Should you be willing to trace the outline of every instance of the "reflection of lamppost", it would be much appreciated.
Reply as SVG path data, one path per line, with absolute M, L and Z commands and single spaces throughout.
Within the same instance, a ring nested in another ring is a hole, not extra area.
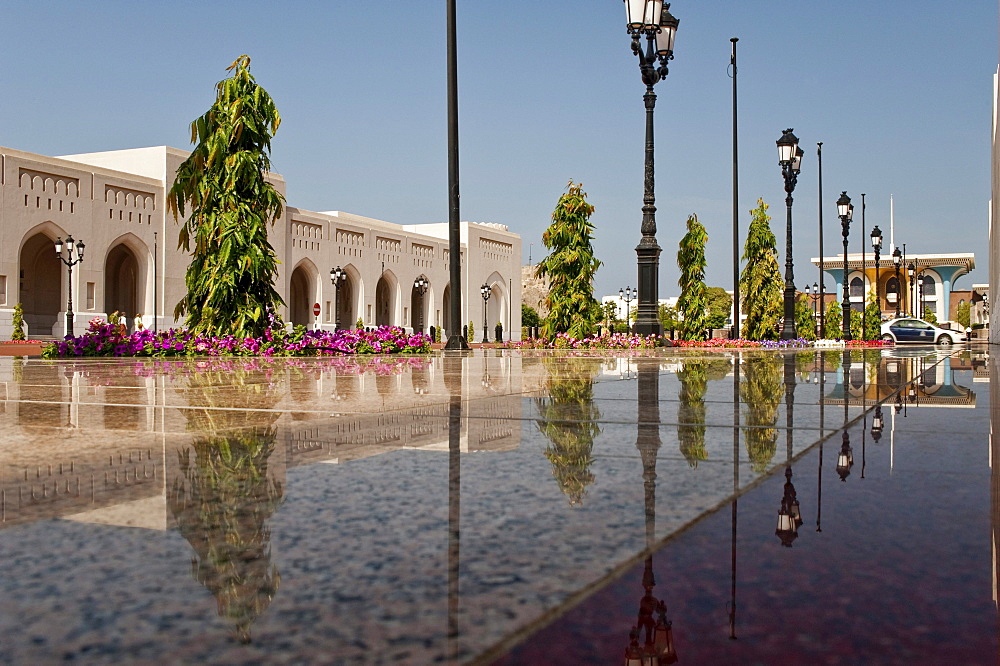
M 335 301 L 334 305 L 335 317 L 335 330 L 340 330 L 340 289 L 346 277 L 346 272 L 339 265 L 331 270 L 330 275 L 332 283 L 335 288 Z
M 72 282 L 72 272 L 73 266 L 83 261 L 84 256 L 85 244 L 81 241 L 75 241 L 71 235 L 65 240 L 65 255 L 64 252 L 64 244 L 61 237 L 56 239 L 55 246 L 55 250 L 59 258 L 68 268 L 67 310 L 65 317 L 66 328 L 65 335 L 73 336 L 74 316 L 72 298 L 73 287 Z M 76 248 L 77 254 L 77 259 L 73 258 L 74 247 Z
M 644 594 L 640 601 L 637 624 L 631 630 L 626 655 L 626 666 L 642 666 L 646 664 L 672 664 L 678 661 L 673 641 L 672 623 L 666 616 L 666 606 L 664 602 L 653 597 L 652 590 L 656 583 L 652 568 L 652 547 L 655 541 L 655 468 L 658 451 L 660 447 L 659 380 L 658 362 L 654 359 L 640 359 L 638 363 L 638 428 L 637 443 L 643 468 L 646 542 L 649 553 L 646 557 L 642 583 Z M 643 643 L 639 643 L 640 633 L 644 628 L 645 632 Z M 653 619 L 654 611 L 658 617 Z
M 880 257 L 882 238 L 882 233 L 877 225 L 872 228 L 870 236 L 875 258 L 875 299 L 878 306 L 879 318 L 881 321 L 881 301 L 879 298 L 879 291 Z
M 779 337 L 783 340 L 791 340 L 796 338 L 794 315 L 794 307 L 795 293 L 792 254 L 792 193 L 796 185 L 797 177 L 800 172 L 801 160 L 804 152 L 798 145 L 798 139 L 789 127 L 776 142 L 779 153 L 779 163 L 781 167 L 786 195 L 786 244 L 785 283 L 783 303 L 784 307 L 782 329 Z
M 877 403 L 876 406 L 871 429 L 871 434 L 874 442 L 878 443 L 882 435 L 884 425 L 884 421 L 881 408 L 881 403 Z
M 791 547 L 793 542 L 797 537 L 797 529 L 802 523 L 800 510 L 795 489 L 791 481 L 792 475 L 791 467 L 787 466 L 785 472 L 786 481 L 784 485 L 783 497 L 781 501 L 775 533 L 780 539 L 782 546 Z
M 483 307 L 483 318 L 484 316 L 483 325 L 483 343 L 488 343 L 488 331 L 487 308 L 487 303 L 491 295 L 491 289 L 489 285 L 484 283 L 481 287 L 481 292 L 483 299 L 484 306 Z
M 838 457 L 838 461 L 836 469 L 843 483 L 850 474 L 851 467 L 854 465 L 853 458 L 853 451 L 850 445 L 850 436 L 845 428 L 842 437 L 842 447 Z
M 643 98 L 646 111 L 645 136 L 644 185 L 641 230 L 642 237 L 636 249 L 638 269 L 638 309 L 635 332 L 645 336 L 662 334 L 662 325 L 658 316 L 658 265 L 661 249 L 656 241 L 654 167 L 654 149 L 653 118 L 656 96 L 652 87 L 669 74 L 667 64 L 673 57 L 674 41 L 679 21 L 669 13 L 669 2 L 664 6 L 663 0 L 626 0 L 627 29 L 631 37 L 631 50 L 638 57 L 642 81 L 647 87 Z M 640 40 L 644 35 L 647 43 L 644 51 Z
M 848 264 L 848 242 L 850 226 L 853 215 L 853 206 L 850 198 L 844 190 L 837 202 L 838 214 L 841 219 L 844 257 L 843 261 L 842 320 L 842 336 L 845 341 L 852 340 Z
M 626 305 L 626 331 L 629 331 L 630 304 L 637 296 L 637 290 L 633 290 L 630 286 L 619 290 L 619 296 L 620 300 L 624 301 Z
M 420 304 L 419 327 L 419 332 L 423 334 L 424 326 L 424 296 L 427 290 L 429 282 L 425 276 L 422 275 L 415 279 L 414 288 L 420 297 L 419 306 Z
M 892 253 L 896 282 L 896 312 L 895 314 L 898 319 L 901 315 L 900 304 L 901 298 L 900 269 L 902 262 L 902 253 L 899 247 L 897 245 Z

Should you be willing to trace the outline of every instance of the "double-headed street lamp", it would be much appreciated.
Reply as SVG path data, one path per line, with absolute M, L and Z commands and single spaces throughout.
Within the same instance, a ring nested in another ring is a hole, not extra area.
M 813 285 L 806 285 L 804 289 L 805 293 L 812 303 L 814 326 L 814 328 L 818 328 L 819 321 L 817 311 L 817 305 L 821 295 L 819 290 L 820 288 L 818 284 L 814 282 Z
M 637 296 L 637 290 L 633 290 L 630 286 L 623 289 L 619 289 L 619 296 L 620 300 L 624 301 L 626 305 L 626 332 L 628 332 L 629 326 L 630 308 L 630 304 Z
M 424 274 L 415 279 L 414 288 L 420 297 L 419 306 L 420 304 L 419 325 L 419 332 L 423 334 L 424 328 L 424 296 L 428 288 L 429 283 Z
M 898 246 L 893 249 L 892 256 L 896 282 L 896 310 L 895 315 L 898 319 L 901 315 L 900 304 L 902 292 L 900 280 L 900 269 L 903 257 L 900 249 Z
M 871 231 L 870 236 L 875 258 L 875 299 L 878 306 L 879 318 L 881 321 L 881 301 L 879 297 L 880 256 L 882 240 L 882 234 L 877 224 Z
M 335 320 L 335 330 L 340 330 L 340 293 L 341 287 L 345 280 L 346 276 L 346 271 L 339 266 L 330 270 L 331 281 L 335 288 L 335 300 L 334 304 Z
M 843 242 L 843 256 L 842 325 L 842 336 L 845 341 L 852 339 L 851 329 L 850 302 L 848 271 L 848 242 L 850 226 L 853 215 L 853 206 L 850 198 L 844 190 L 837 201 L 838 215 L 841 219 Z
M 784 304 L 783 321 L 780 336 L 781 340 L 791 340 L 797 337 L 795 329 L 795 292 L 792 253 L 792 193 L 795 188 L 804 152 L 798 145 L 798 138 L 793 134 L 793 130 L 790 128 L 785 130 L 781 137 L 776 141 L 786 194 L 786 247 Z
M 483 300 L 483 315 L 484 319 L 483 324 L 483 339 L 482 341 L 484 344 L 489 342 L 488 337 L 487 305 L 487 303 L 491 295 L 491 287 L 485 283 L 481 287 L 481 293 Z
M 85 243 L 81 241 L 75 241 L 70 234 L 64 243 L 61 237 L 57 238 L 55 245 L 55 250 L 59 258 L 68 268 L 67 310 L 65 317 L 66 329 L 65 334 L 69 336 L 73 335 L 74 318 L 72 296 L 73 289 L 72 280 L 72 270 L 74 265 L 82 262 L 84 257 Z M 74 247 L 77 253 L 77 258 L 73 259 Z
M 635 332 L 644 336 L 662 334 L 662 324 L 658 315 L 658 263 L 661 250 L 656 241 L 654 167 L 653 113 L 656 99 L 653 86 L 668 75 L 668 61 L 673 59 L 674 41 L 679 21 L 669 13 L 670 3 L 665 4 L 660 0 L 624 0 L 627 17 L 627 29 L 631 37 L 631 49 L 638 58 L 642 81 L 646 84 L 646 92 L 643 96 L 646 112 L 644 189 L 640 244 L 636 247 L 638 270 L 638 309 Z M 645 50 L 641 42 L 644 36 L 646 40 Z

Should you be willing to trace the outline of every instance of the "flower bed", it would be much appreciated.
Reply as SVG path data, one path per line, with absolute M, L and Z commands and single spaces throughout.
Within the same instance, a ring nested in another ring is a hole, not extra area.
M 558 333 L 553 341 L 543 338 L 529 338 L 525 340 L 505 342 L 502 347 L 513 349 L 649 349 L 657 347 L 660 339 L 654 335 L 647 336 L 619 333 L 599 336 L 593 335 L 583 339 L 576 339 L 565 333 Z
M 369 332 L 361 330 L 307 331 L 301 326 L 290 332 L 279 329 L 267 331 L 261 338 L 225 336 L 215 337 L 197 335 L 183 329 L 172 329 L 155 333 L 147 328 L 129 334 L 122 324 L 110 324 L 99 318 L 89 321 L 88 331 L 78 337 L 67 336 L 64 340 L 48 344 L 42 351 L 42 356 L 48 358 L 90 356 L 135 357 L 216 356 L 310 356 L 340 354 L 421 353 L 430 351 L 431 337 L 422 333 L 410 335 L 398 327 L 381 327 Z

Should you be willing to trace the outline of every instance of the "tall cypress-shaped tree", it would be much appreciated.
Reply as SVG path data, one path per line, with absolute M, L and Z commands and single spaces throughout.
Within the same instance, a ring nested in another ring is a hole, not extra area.
M 582 185 L 570 181 L 567 192 L 561 196 L 552 215 L 552 223 L 543 234 L 542 241 L 551 253 L 539 263 L 536 275 L 549 278 L 549 291 L 545 301 L 550 311 L 542 325 L 542 335 L 550 338 L 561 331 L 577 338 L 582 338 L 592 333 L 601 316 L 601 307 L 593 295 L 593 279 L 601 263 L 594 255 L 592 244 L 594 226 L 588 221 L 595 209 L 586 199 L 586 193 L 582 191 Z
M 758 199 L 758 207 L 751 211 L 753 218 L 750 224 L 743 254 L 744 267 L 740 277 L 740 289 L 743 296 L 742 311 L 746 316 L 742 330 L 742 336 L 747 339 L 756 340 L 773 339 L 777 338 L 777 326 L 783 314 L 782 293 L 784 284 L 779 267 L 775 237 L 769 225 L 770 217 L 766 213 L 768 206 L 762 199 Z
M 680 242 L 677 257 L 677 263 L 681 273 L 678 282 L 681 292 L 678 301 L 678 309 L 683 318 L 681 324 L 680 335 L 683 340 L 704 340 L 707 326 L 707 309 L 708 305 L 707 288 L 704 281 L 706 264 L 705 249 L 708 238 L 705 228 L 698 220 L 697 215 L 693 214 L 687 219 L 687 232 Z
M 242 55 L 227 69 L 232 75 L 218 83 L 216 101 L 206 113 L 191 123 L 193 151 L 178 169 L 166 201 L 176 220 L 191 212 L 181 227 L 177 246 L 193 254 L 185 278 L 188 294 L 175 306 L 175 318 L 187 314 L 186 325 L 192 332 L 218 335 L 259 336 L 269 327 L 282 299 L 273 286 L 279 262 L 267 236 L 267 227 L 282 215 L 284 198 L 265 177 L 270 168 L 270 142 L 281 121 L 272 99 L 249 73 L 250 56 Z

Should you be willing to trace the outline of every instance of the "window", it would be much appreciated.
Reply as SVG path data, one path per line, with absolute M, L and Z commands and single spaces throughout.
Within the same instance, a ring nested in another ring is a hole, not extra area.
M 857 299 L 862 299 L 864 294 L 864 281 L 859 277 L 855 277 L 850 282 L 850 297 L 852 300 Z
M 7 280 L 6 276 L 0 275 L 0 304 L 6 304 L 7 298 Z
M 95 282 L 86 282 L 86 310 L 93 310 L 95 307 Z
M 936 283 L 933 277 L 925 275 L 923 279 L 923 292 L 924 296 L 936 296 Z

